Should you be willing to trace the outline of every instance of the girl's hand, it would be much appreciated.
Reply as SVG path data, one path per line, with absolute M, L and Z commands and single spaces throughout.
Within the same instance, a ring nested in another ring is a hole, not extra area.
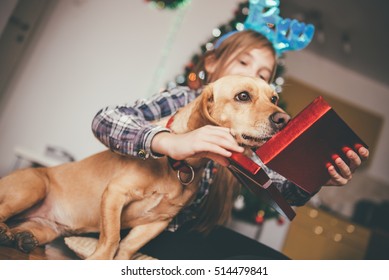
M 234 138 L 231 134 L 229 128 L 208 125 L 184 134 L 175 134 L 166 132 L 162 132 L 155 135 L 152 141 L 151 146 L 152 151 L 156 153 L 163 154 L 177 160 L 181 160 L 192 157 L 207 158 L 211 159 L 223 166 L 228 166 L 229 161 L 226 159 L 232 155 L 231 151 L 242 153 L 245 149 L 239 146 Z
M 361 165 L 362 161 L 367 160 L 369 153 L 368 149 L 362 147 L 358 149 L 358 154 L 352 150 L 347 151 L 346 154 L 347 158 L 351 161 L 349 167 L 340 157 L 335 160 L 335 163 L 340 172 L 338 173 L 334 166 L 332 165 L 328 167 L 328 171 L 331 177 L 331 179 L 325 184 L 328 186 L 342 186 L 348 183 L 352 178 L 352 173 Z

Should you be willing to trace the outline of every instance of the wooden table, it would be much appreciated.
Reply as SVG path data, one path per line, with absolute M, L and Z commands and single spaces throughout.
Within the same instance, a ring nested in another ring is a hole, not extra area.
M 65 244 L 63 238 L 60 238 L 45 246 L 36 247 L 32 252 L 28 254 L 24 253 L 17 249 L 9 247 L 1 246 L 0 244 L 0 260 L 79 260 L 80 258 L 75 255 Z

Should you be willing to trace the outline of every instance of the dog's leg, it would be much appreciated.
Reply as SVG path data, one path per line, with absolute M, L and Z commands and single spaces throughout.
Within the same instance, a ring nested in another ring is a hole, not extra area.
M 98 245 L 95 251 L 88 259 L 113 259 L 120 241 L 121 217 L 122 210 L 124 206 L 134 199 L 131 196 L 127 194 L 126 189 L 119 184 L 110 183 L 105 190 L 102 197 L 101 204 L 100 233 Z
M 45 169 L 38 169 L 28 168 L 30 169 L 19 170 L 14 172 L 0 180 L 0 244 L 7 245 L 13 245 L 16 239 L 14 231 L 7 226 L 4 222 L 9 218 L 31 207 L 43 199 L 47 193 L 47 186 L 43 171 Z M 19 234 L 17 239 L 24 239 L 25 241 L 22 247 L 34 249 L 37 245 L 27 245 L 27 243 L 36 244 L 36 239 L 32 236 L 29 242 L 27 240 L 27 236 Z
M 45 177 L 42 169 L 36 169 L 30 168 L 28 169 L 20 170 L 16 171 L 0 180 L 0 222 L 5 222 L 8 218 L 29 208 L 34 205 L 45 197 L 47 193 L 47 189 Z
M 35 221 L 27 221 L 10 228 L 9 230 L 12 234 L 14 241 L 14 246 L 20 250 L 26 253 L 30 252 L 38 246 L 41 245 L 46 244 L 52 241 L 60 235 L 56 230 L 49 226 Z
M 133 228 L 128 234 L 120 243 L 118 251 L 115 257 L 115 259 L 125 260 L 129 260 L 138 250 L 151 240 L 160 234 L 168 225 L 170 220 L 168 221 L 160 221 L 148 224 L 140 225 Z
M 3 245 L 10 246 L 12 245 L 14 240 L 14 236 L 12 232 L 10 230 L 6 224 L 2 223 L 0 223 L 0 244 Z

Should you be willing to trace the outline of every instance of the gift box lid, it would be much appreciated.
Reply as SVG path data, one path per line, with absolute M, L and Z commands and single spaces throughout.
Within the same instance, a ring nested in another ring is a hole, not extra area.
M 278 190 L 266 173 L 256 162 L 242 154 L 237 153 L 233 153 L 230 159 L 230 164 L 229 168 L 232 173 L 240 182 L 244 186 L 255 195 L 261 201 L 272 207 L 274 209 L 279 213 L 285 216 L 291 221 L 296 215 L 294 211 Z

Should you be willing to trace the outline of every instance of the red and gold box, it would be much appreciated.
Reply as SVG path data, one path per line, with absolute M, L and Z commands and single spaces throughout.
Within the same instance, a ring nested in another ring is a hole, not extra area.
M 255 151 L 258 156 L 266 166 L 280 174 L 311 195 L 317 192 L 330 178 L 327 168 L 338 156 L 346 161 L 345 152 L 350 149 L 357 151 L 361 146 L 368 147 L 352 130 L 323 98 L 319 96 L 287 124 L 286 127 L 274 136 L 266 143 Z M 250 180 L 239 178 L 242 184 L 252 190 L 258 187 L 262 189 L 260 194 L 257 190 L 256 195 L 262 195 L 266 192 L 265 202 L 269 198 L 273 200 L 270 204 L 278 204 L 274 208 L 291 219 L 293 219 L 292 209 L 286 202 L 275 188 L 269 188 L 270 183 L 263 179 L 259 180 L 262 176 L 258 177 L 258 174 L 264 173 L 260 166 L 250 159 L 242 155 L 234 154 L 231 158 L 231 170 L 234 174 L 239 173 Z M 262 187 L 265 183 L 267 188 Z M 268 191 L 272 189 L 271 193 Z

